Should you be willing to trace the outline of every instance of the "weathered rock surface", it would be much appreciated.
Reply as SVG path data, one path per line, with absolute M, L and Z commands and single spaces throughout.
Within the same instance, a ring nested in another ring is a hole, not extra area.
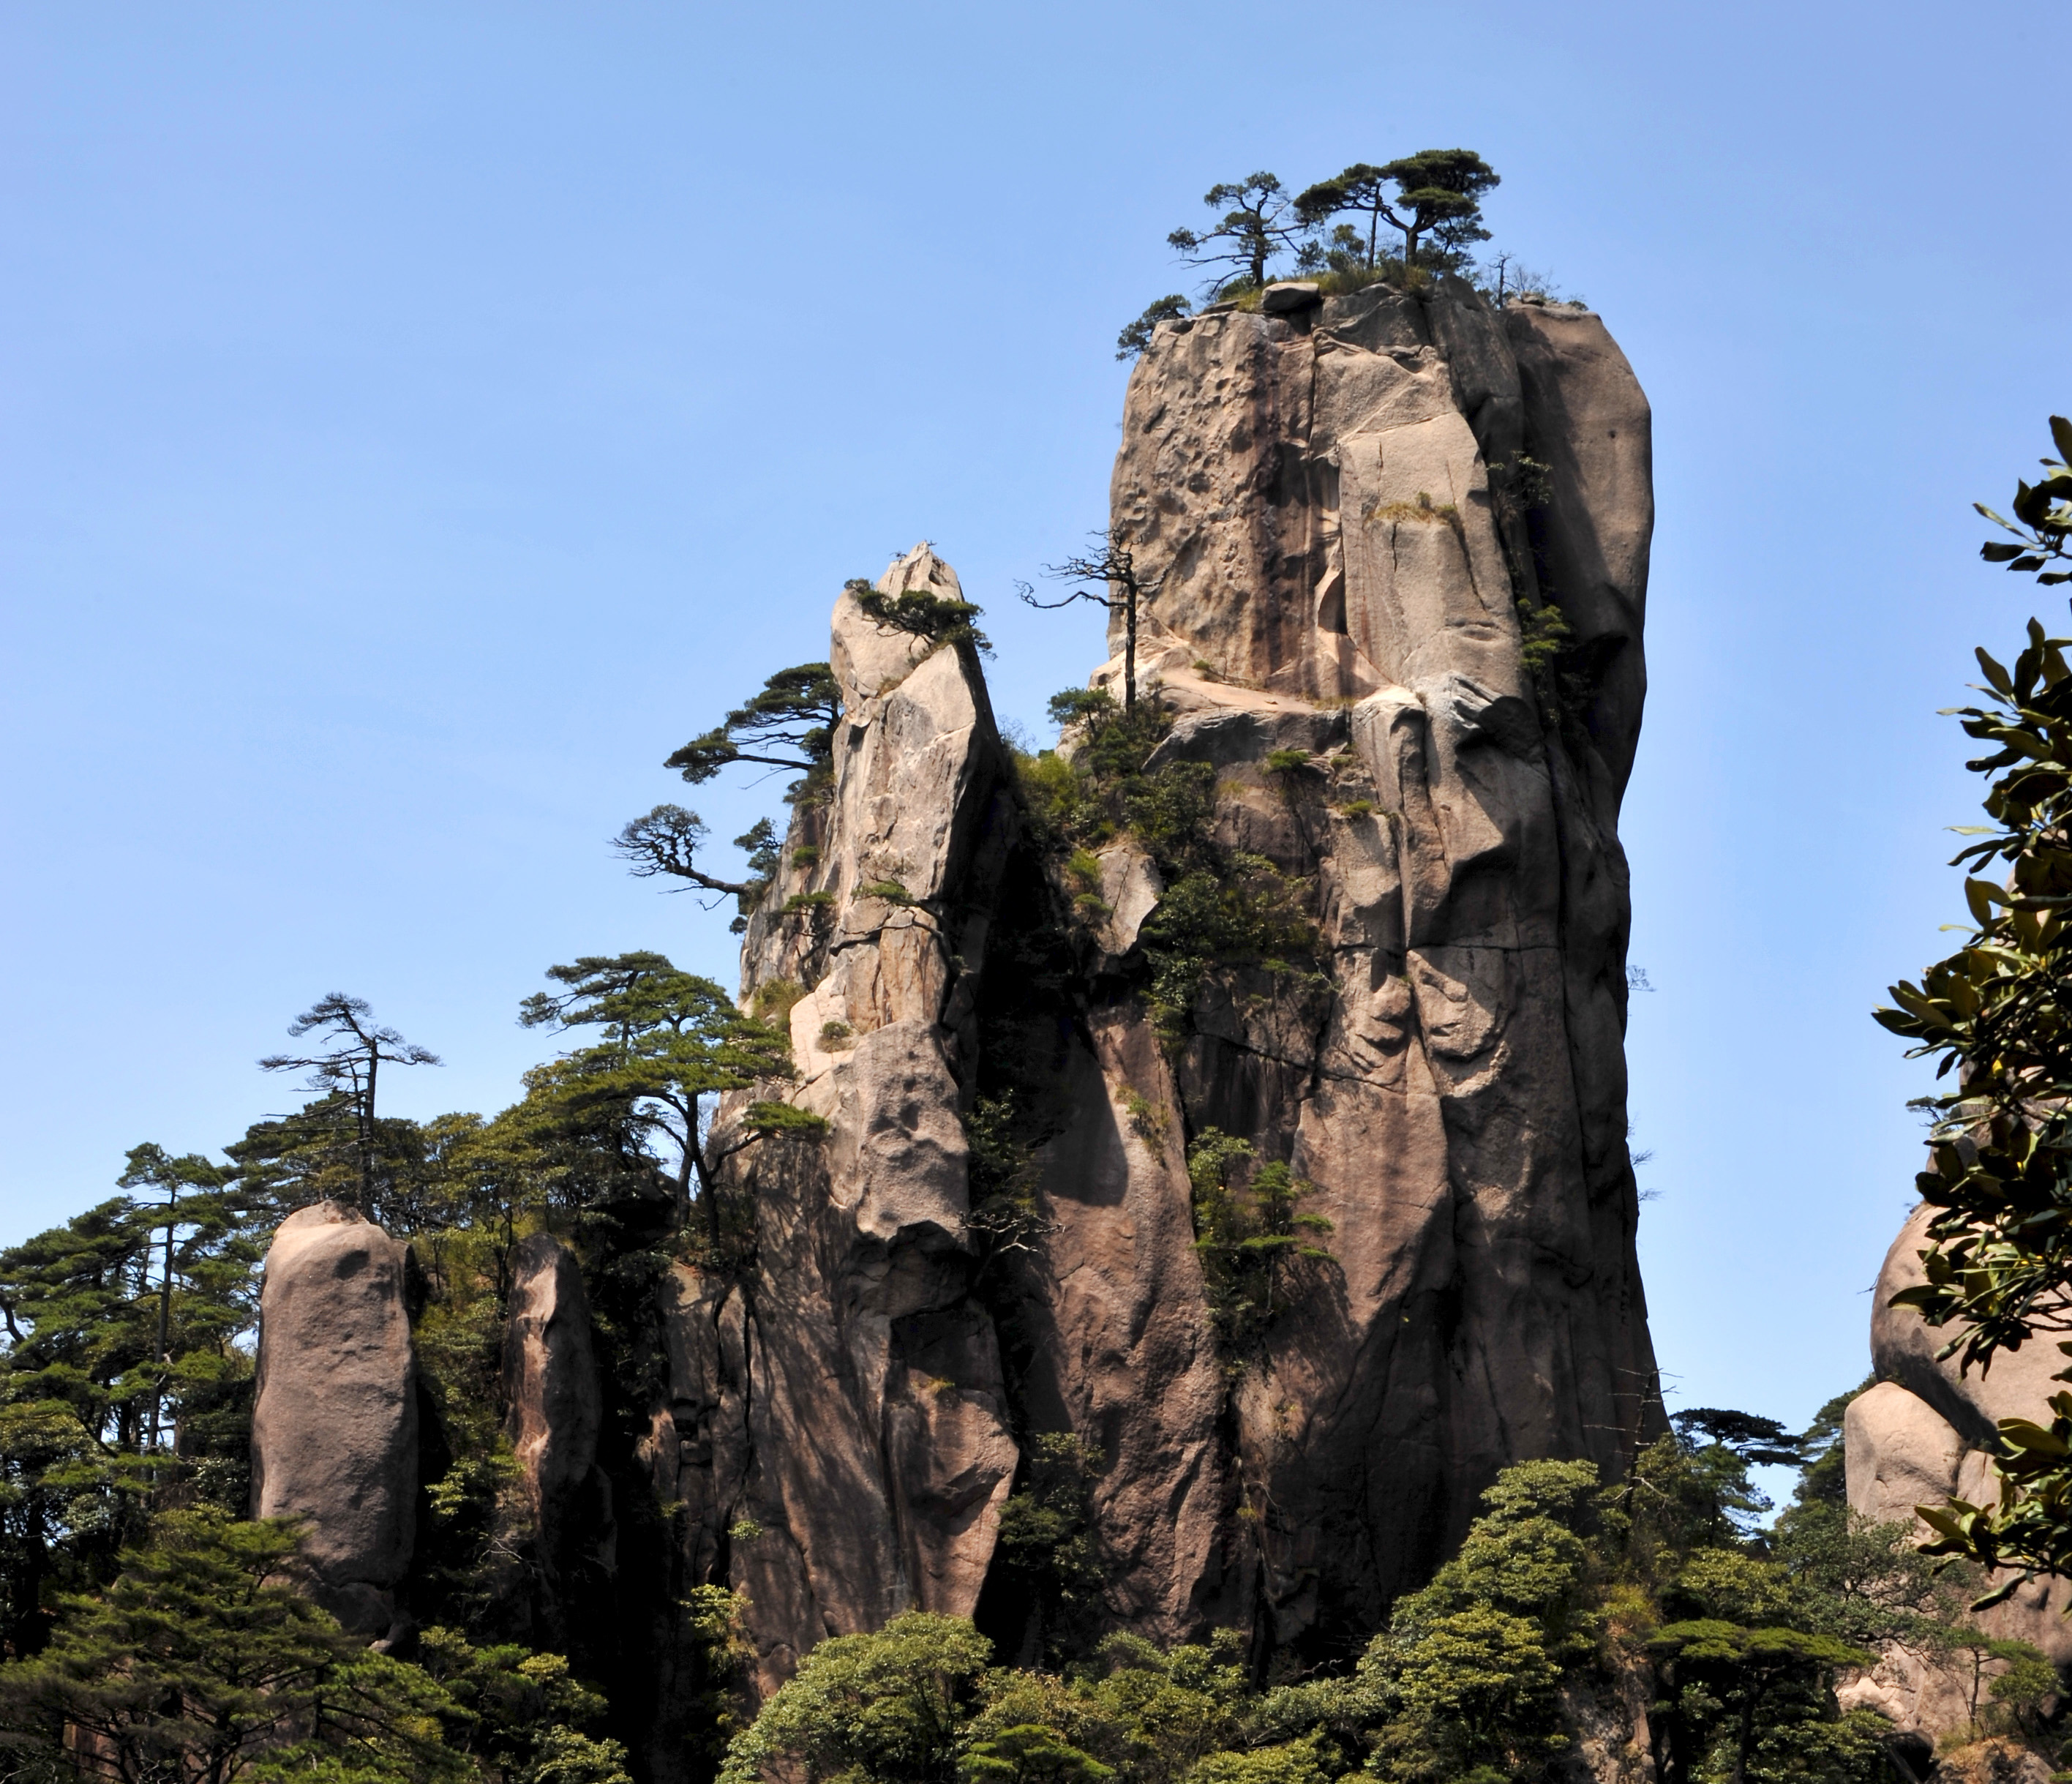
M 994 1553 L 1001 1509 L 1038 1434 L 1073 1433 L 1104 1465 L 1091 1490 L 1111 1621 L 1163 1641 L 1243 1627 L 1259 1657 L 1342 1658 L 1446 1554 L 1500 1467 L 1532 1456 L 1587 1457 L 1613 1473 L 1663 1425 L 1633 1243 L 1638 1206 L 1625 1136 L 1626 872 L 1615 828 L 1645 694 L 1641 636 L 1651 513 L 1646 400 L 1597 318 L 1581 310 L 1493 311 L 1464 286 L 1415 296 L 1284 290 L 1258 315 L 1224 308 L 1159 330 L 1130 381 L 1112 525 L 1159 587 L 1139 663 L 1174 719 L 1153 765 L 1206 764 L 1221 859 L 1271 864 L 1304 922 L 1286 960 L 1219 957 L 1163 1035 L 1145 1002 L 1170 886 L 1141 839 L 1111 836 L 1070 865 L 1030 824 L 972 652 L 876 624 L 846 591 L 835 604 L 830 662 L 844 693 L 828 784 L 805 795 L 742 946 L 744 1002 L 788 1027 L 796 1076 L 723 1099 L 706 1150 L 726 1206 L 753 1213 L 753 1243 L 665 1273 L 656 1313 L 663 1359 L 654 1403 L 601 1430 L 597 1367 L 574 1260 L 544 1235 L 520 1248 L 504 1361 L 507 1413 L 550 1585 L 581 1563 L 643 1622 L 591 1644 L 626 1659 L 651 1647 L 649 1767 L 663 1779 L 704 1682 L 678 1613 L 697 1585 L 741 1587 L 765 1691 L 824 1636 L 874 1628 L 909 1607 L 975 1617 L 1013 1653 L 1037 1628 Z M 412 1548 L 417 1417 L 402 1247 L 335 1207 L 284 1224 L 269 1262 L 257 1433 L 259 1509 L 309 1515 L 318 1589 L 360 1629 L 386 1634 Z M 1331 1255 L 1301 1264 L 1255 1349 L 1229 1350 L 1197 1249 L 1186 1149 L 1212 1126 L 1306 1179 Z M 1880 1504 L 1942 1478 L 1951 1454 L 1938 1412 L 1898 1387 L 1853 1417 Z M 1623 1774 L 1632 1681 L 1575 1712 L 1599 1776 Z M 880 587 L 957 595 L 956 573 L 925 545 L 894 564 Z M 758 1132 L 750 1104 L 779 1095 L 825 1124 L 817 1135 Z M 627 1585 L 600 1465 L 620 1492 L 622 1552 L 666 1576 Z M 1562 652 L 1536 682 L 1522 657 L 1527 623 Z M 991 1211 L 973 1230 L 974 1136 Z M 1026 1123 L 1002 1164 L 1001 1110 Z
M 1583 1456 L 1617 1470 L 1663 1423 L 1633 1246 L 1637 1204 L 1624 1136 L 1626 876 L 1615 822 L 1639 721 L 1650 494 L 1646 401 L 1599 322 L 1585 312 L 1497 315 L 1463 286 L 1416 299 L 1379 288 L 1267 314 L 1218 311 L 1159 331 L 1133 378 L 1113 487 L 1113 526 L 1163 587 L 1145 618 L 1141 667 L 1178 717 L 1157 758 L 1214 766 L 1222 846 L 1268 858 L 1302 890 L 1320 935 L 1317 975 L 1256 964 L 1210 975 L 1178 1050 L 1162 1046 L 1141 1003 L 1143 928 L 1169 890 L 1127 837 L 1100 854 L 1099 888 L 1067 886 L 1021 833 L 976 660 L 871 624 L 846 594 L 837 605 L 831 660 L 846 693 L 828 801 L 802 808 L 743 949 L 744 995 L 787 1015 L 800 1079 L 778 1090 L 830 1124 L 824 1142 L 752 1141 L 722 1119 L 730 1182 L 757 1198 L 759 1253 L 748 1280 L 675 1275 L 668 1311 L 670 1383 L 644 1449 L 662 1498 L 684 1508 L 685 1577 L 746 1585 L 766 1685 L 824 1634 L 870 1627 L 906 1605 L 1005 1617 L 986 1594 L 997 1512 L 1030 1435 L 1068 1430 L 1100 1446 L 1096 1515 L 1115 1620 L 1166 1640 L 1228 1624 L 1320 1655 L 1365 1636 L 1459 1536 L 1496 1470 L 1526 1456 Z M 1195 1244 L 1185 1149 L 1213 1125 L 1314 1181 L 1334 1259 L 1247 1367 L 1219 1354 Z M 975 1278 L 964 1116 L 1007 1030 L 1038 1052 L 1054 1111 L 1032 1163 L 1038 1235 L 1013 1272 Z M 1561 719 L 1523 670 L 1520 606 L 1559 603 L 1571 629 Z M 1046 1015 L 1025 1006 L 1037 929 L 1079 950 Z M 919 547 L 880 586 L 958 592 L 949 567 Z
M 715 1139 L 734 1186 L 756 1198 L 758 1259 L 752 1282 L 728 1287 L 679 1270 L 667 1315 L 671 1383 L 647 1444 L 659 1490 L 685 1506 L 689 1573 L 746 1586 L 766 1685 L 787 1675 L 800 1653 L 825 1634 L 872 1628 L 908 1607 L 968 1616 L 976 1605 L 1019 1453 L 1009 1432 L 999 1350 L 991 1317 L 971 1301 L 967 1153 L 957 1072 L 971 1061 L 971 1004 L 1010 820 L 1002 754 L 976 662 L 967 652 L 878 630 L 845 593 L 837 606 L 832 660 L 846 691 L 832 806 L 806 814 L 791 845 L 819 837 L 820 861 L 784 881 L 751 923 L 743 954 L 750 988 L 810 988 L 790 1009 L 798 1104 L 830 1122 L 827 1141 L 752 1141 L 724 1122 Z M 889 571 L 881 587 L 956 593 L 955 573 L 922 546 Z
M 2066 1361 L 2049 1338 L 2031 1341 L 2017 1350 L 1996 1354 L 1988 1368 L 1962 1370 L 1957 1359 L 1938 1360 L 1936 1354 L 1956 1334 L 1955 1328 L 1931 1329 L 1910 1309 L 1890 1305 L 1893 1296 L 1926 1281 L 1918 1259 L 1930 1244 L 1926 1228 L 1934 1211 L 1924 1204 L 1910 1215 L 1888 1252 L 1874 1289 L 1871 1331 L 1873 1367 L 1880 1379 L 1897 1382 L 1936 1409 L 1972 1449 L 1992 1448 L 2000 1420 L 2010 1417 L 2038 1418 L 2048 1399 L 2066 1386 L 2053 1379 Z
M 1881 1382 L 1851 1402 L 1844 1416 L 1845 1469 L 1850 1503 L 1856 1511 L 1879 1523 L 1913 1519 L 1917 1505 L 1940 1503 L 1955 1493 L 1966 1445 L 1958 1434 L 1930 1406 L 1893 1381 Z
M 539 1541 L 540 1558 L 551 1581 L 565 1572 L 572 1539 L 594 1539 L 608 1528 L 608 1509 L 594 1475 L 602 1401 L 587 1297 L 575 1256 L 549 1233 L 528 1235 L 516 1249 L 504 1343 L 502 1377 L 506 1422 Z
M 1632 1238 L 1636 1211 L 1624 1132 L 1626 872 L 1614 830 L 1645 689 L 1639 640 L 1652 513 L 1646 400 L 1598 319 L 1585 312 L 1492 311 L 1461 286 L 1421 301 L 1378 286 L 1289 319 L 1231 314 L 1159 330 L 1132 381 L 1112 489 L 1113 523 L 1160 586 L 1145 652 L 1183 716 L 1164 750 L 1217 764 L 1231 841 L 1314 882 L 1334 984 L 1321 1004 L 1248 985 L 1221 1011 L 1202 1012 L 1178 1074 L 1184 1128 L 1240 1132 L 1316 1182 L 1340 1268 L 1329 1293 L 1289 1320 L 1268 1370 L 1248 1375 L 1234 1396 L 1240 1496 L 1256 1511 L 1256 1601 L 1281 1640 L 1368 1623 L 1460 1533 L 1478 1487 L 1510 1459 L 1580 1454 L 1616 1468 L 1660 1420 Z M 1548 724 L 1522 668 L 1519 601 L 1559 604 L 1588 704 L 1566 727 Z M 1269 791 L 1263 758 L 1294 748 L 1322 758 L 1305 794 Z
M 409 1321 L 407 1248 L 381 1229 L 336 1203 L 323 1202 L 295 1211 L 278 1228 L 265 1258 L 253 1441 L 253 1502 L 255 1517 L 301 1516 L 307 1525 L 302 1555 L 312 1595 L 349 1630 L 384 1642 L 402 1633 L 397 1596 L 413 1556 L 418 1482 L 417 1375 Z

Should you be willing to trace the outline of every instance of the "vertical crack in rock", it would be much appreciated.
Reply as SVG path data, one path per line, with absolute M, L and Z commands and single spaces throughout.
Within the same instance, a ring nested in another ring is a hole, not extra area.
M 971 651 L 879 628 L 845 592 L 836 606 L 832 661 L 845 691 L 830 803 L 796 816 L 786 859 L 810 839 L 820 851 L 811 867 L 786 867 L 752 920 L 744 947 L 744 993 L 787 987 L 797 1083 L 779 1088 L 829 1124 L 826 1139 L 749 1141 L 734 1126 L 746 1097 L 723 1104 L 715 1139 L 729 1193 L 754 1198 L 758 1243 L 750 1279 L 732 1289 L 678 1269 L 667 1313 L 672 1403 L 708 1424 L 717 1409 L 739 1427 L 738 1445 L 656 1447 L 659 1485 L 682 1506 L 693 1577 L 725 1576 L 750 1593 L 749 1626 L 767 1689 L 823 1635 L 871 1629 L 909 1607 L 968 1616 L 976 1606 L 1020 1453 L 1010 1433 L 1000 1350 L 991 1317 L 972 1301 L 967 1145 L 960 1119 L 972 1058 L 972 980 L 983 964 L 986 922 L 1013 827 L 1005 759 Z M 894 566 L 880 586 L 957 594 L 955 572 L 923 545 Z M 732 1346 L 709 1309 L 738 1308 L 742 1335 Z

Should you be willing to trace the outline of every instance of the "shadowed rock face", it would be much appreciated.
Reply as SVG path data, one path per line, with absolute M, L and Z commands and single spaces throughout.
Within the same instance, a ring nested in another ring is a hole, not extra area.
M 407 1573 L 413 1547 L 418 1467 L 417 1382 L 407 1297 L 407 1248 L 382 1230 L 336 1203 L 321 1202 L 294 1212 L 278 1228 L 265 1258 L 253 1436 L 253 1506 L 257 1518 L 301 1516 L 307 1526 L 302 1551 L 312 1595 L 351 1631 L 387 1641 L 402 1631 L 397 1593 Z
M 610 1570 L 609 1494 L 594 1467 L 602 1403 L 587 1300 L 577 1258 L 552 1235 L 541 1231 L 523 1239 L 515 1251 L 501 1371 L 507 1427 L 537 1535 L 539 1557 L 549 1587 L 563 1587 L 579 1544 L 605 1572 Z
M 1139 670 L 1177 714 L 1158 759 L 1214 765 L 1219 841 L 1304 882 L 1322 972 L 1234 966 L 1205 982 L 1183 1046 L 1163 1046 L 1145 1014 L 1140 931 L 1166 890 L 1127 838 L 1099 857 L 1104 914 L 1073 925 L 1070 890 L 1024 839 L 975 660 L 874 627 L 847 595 L 837 605 L 832 660 L 846 690 L 830 802 L 803 810 L 743 949 L 746 993 L 792 986 L 793 1101 L 829 1120 L 824 1142 L 750 1141 L 722 1113 L 730 1182 L 757 1196 L 761 1255 L 746 1280 L 676 1272 L 667 1312 L 671 1380 L 645 1449 L 663 1497 L 684 1506 L 686 1574 L 746 1586 L 766 1686 L 823 1634 L 870 1627 L 907 1605 L 998 1618 L 985 1593 L 997 1512 L 1030 1434 L 1068 1429 L 1100 1445 L 1096 1507 L 1116 1621 L 1166 1640 L 1235 1624 L 1261 1645 L 1331 1652 L 1363 1636 L 1444 1556 L 1498 1468 L 1528 1456 L 1586 1456 L 1613 1470 L 1663 1426 L 1633 1243 L 1637 1205 L 1624 1134 L 1626 875 L 1614 828 L 1645 690 L 1640 643 L 1651 507 L 1646 398 L 1594 315 L 1553 307 L 1494 314 L 1462 286 L 1417 300 L 1379 288 L 1288 318 L 1227 314 L 1160 330 L 1132 379 L 1113 488 L 1113 526 L 1162 586 L 1145 619 Z M 1213 1125 L 1314 1181 L 1333 1255 L 1248 1360 L 1219 1354 L 1194 1242 L 1185 1148 Z M 962 1114 L 990 1071 L 1001 1005 L 1026 990 L 1036 931 L 1071 939 L 1041 1053 L 1054 1116 L 1033 1161 L 1041 1239 L 1013 1270 L 976 1272 Z M 1557 603 L 1568 626 L 1558 718 L 1521 665 L 1520 604 Z M 881 586 L 956 590 L 949 567 L 919 547 Z M 1311 763 L 1292 775 L 1267 758 L 1294 749 Z

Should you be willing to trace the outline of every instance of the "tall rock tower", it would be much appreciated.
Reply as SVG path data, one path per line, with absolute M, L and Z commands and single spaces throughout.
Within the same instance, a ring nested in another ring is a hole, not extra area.
M 660 1499 L 678 1508 L 683 1580 L 745 1585 L 766 1686 L 815 1642 L 916 1606 L 976 1617 L 1013 1653 L 1021 1615 L 993 1564 L 997 1516 L 1038 1434 L 1069 1431 L 1099 1453 L 1093 1511 L 1112 1620 L 1161 1639 L 1240 1626 L 1257 1652 L 1343 1653 L 1443 1558 L 1499 1467 L 1531 1456 L 1588 1457 L 1614 1471 L 1663 1425 L 1634 1244 L 1637 1202 L 1625 1134 L 1627 877 L 1615 829 L 1646 688 L 1641 635 L 1652 506 L 1647 402 L 1597 316 L 1568 306 L 1487 304 L 1450 280 L 1420 294 L 1271 290 L 1263 314 L 1223 307 L 1159 329 L 1132 376 L 1112 490 L 1112 535 L 1157 582 L 1138 666 L 1174 721 L 1152 762 L 1210 764 L 1217 844 L 1297 886 L 1315 943 L 1309 964 L 1228 959 L 1200 976 L 1182 1023 L 1153 1027 L 1144 937 L 1169 889 L 1126 831 L 1100 850 L 1099 895 L 1034 823 L 972 652 L 882 629 L 845 594 L 836 606 L 832 660 L 845 691 L 828 800 L 802 804 L 744 949 L 744 997 L 788 1020 L 800 1078 L 775 1090 L 828 1123 L 823 1139 L 756 1139 L 732 1099 L 714 1132 L 730 1188 L 756 1208 L 755 1261 L 728 1277 L 678 1270 L 667 1311 L 669 1378 L 644 1449 Z M 1212 1127 L 1313 1183 L 1330 1253 L 1252 1354 L 1219 1347 L 1190 1204 L 1188 1144 Z M 1012 1256 L 971 1228 L 973 1110 L 1004 1104 L 1041 1112 L 1028 1160 L 1030 1220 Z M 951 568 L 922 546 L 887 572 L 886 590 L 957 594 Z

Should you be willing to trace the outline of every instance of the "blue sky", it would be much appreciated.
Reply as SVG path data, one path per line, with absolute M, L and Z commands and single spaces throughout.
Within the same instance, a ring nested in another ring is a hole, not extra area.
M 1213 182 L 1270 167 L 1293 183 L 1433 144 L 1477 147 L 1504 176 L 1486 209 L 1498 240 L 1602 311 L 1655 402 L 1658 487 L 1648 718 L 1624 825 L 1634 882 L 1634 1118 L 1645 1165 L 1642 1261 L 1672 1404 L 1736 1404 L 1796 1421 L 1864 1371 L 1868 1281 L 1910 1196 L 1921 1076 L 1865 1013 L 1962 915 L 1946 832 L 1975 802 L 1951 721 L 1974 642 L 2008 643 L 2045 599 L 1977 562 L 1974 497 L 2000 502 L 2067 407 L 2067 247 L 2044 198 L 2062 94 L 2033 6 L 1892 5 L 1380 5 L 1305 14 L 1224 4 L 846 6 L 22 4 L 0 12 L 0 585 L 6 626 L 4 914 L 14 961 L 0 1042 L 0 1241 L 14 1239 L 106 1194 L 131 1144 L 212 1149 L 288 1097 L 253 1065 L 314 996 L 344 988 L 448 1061 L 394 1085 L 398 1112 L 500 1107 L 541 1047 L 514 1016 L 550 962 L 643 946 L 731 980 L 725 919 L 623 876 L 604 844 L 623 820 L 683 791 L 660 761 L 779 665 L 819 655 L 839 582 L 930 536 L 989 609 L 997 705 L 1028 726 L 1101 655 L 1094 617 L 1029 613 L 1010 588 L 1101 522 L 1124 385 L 1113 335 L 1149 298 L 1188 283 L 1163 244 Z M 717 836 L 746 828 L 771 788 L 698 792 Z

